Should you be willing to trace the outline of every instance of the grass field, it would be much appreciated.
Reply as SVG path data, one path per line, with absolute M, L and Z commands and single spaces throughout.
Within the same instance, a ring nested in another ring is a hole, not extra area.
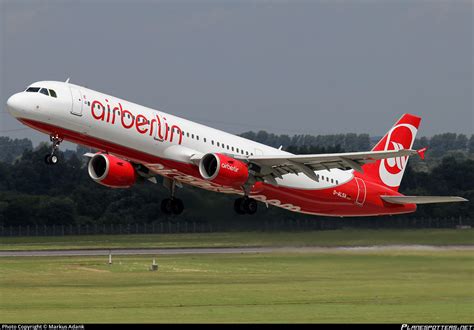
M 233 247 L 282 246 L 352 246 L 414 244 L 441 245 L 474 245 L 474 230 L 436 229 L 421 229 L 419 230 L 344 230 L 297 232 L 246 232 L 224 233 L 184 234 L 138 235 L 77 236 L 33 237 L 0 237 L 0 250 L 88 249 L 111 248 L 160 248 L 205 247 Z
M 409 250 L 395 248 L 379 250 L 330 250 L 323 252 L 228 254 L 158 256 L 159 271 L 155 272 L 148 271 L 154 256 L 115 256 L 113 265 L 107 265 L 107 257 L 0 257 L 0 323 L 68 323 L 109 322 L 113 323 L 258 322 L 268 323 L 321 322 L 474 323 L 474 249 L 426 250 Z M 184 235 L 158 235 L 16 238 L 1 238 L 1 249 L 8 250 L 82 248 L 183 247 L 276 246 L 353 246 L 411 244 L 444 245 L 473 245 L 473 230 L 358 231 L 344 230 L 338 231 L 287 233 L 243 233 Z
M 400 251 L 378 252 L 349 252 L 317 253 L 159 256 L 160 269 L 156 272 L 148 271 L 152 257 L 115 257 L 114 265 L 108 265 L 105 257 L 33 258 L 0 258 L 0 319 L 1 323 L 104 322 L 319 322 L 473 323 L 474 306 L 473 251 L 412 252 Z

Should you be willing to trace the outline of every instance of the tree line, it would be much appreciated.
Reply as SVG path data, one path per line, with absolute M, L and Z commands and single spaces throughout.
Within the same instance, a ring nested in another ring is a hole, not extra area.
M 82 156 L 86 149 L 79 146 L 76 151 L 69 150 L 59 153 L 60 161 L 56 166 L 47 166 L 42 159 L 49 150 L 49 145 L 42 144 L 34 149 L 30 140 L 12 140 L 8 138 L 0 138 L 1 146 L 7 145 L 9 155 L 1 152 L 0 169 L 0 226 L 70 224 L 78 225 L 147 223 L 167 221 L 182 221 L 205 222 L 219 224 L 227 223 L 231 226 L 243 227 L 249 223 L 276 219 L 317 221 L 318 217 L 289 212 L 275 207 L 266 208 L 264 204 L 259 204 L 259 210 L 255 216 L 241 216 L 234 214 L 233 207 L 234 196 L 210 192 L 187 186 L 178 190 L 177 194 L 185 203 L 185 212 L 178 217 L 168 216 L 160 212 L 161 199 L 168 197 L 169 193 L 161 184 L 153 184 L 147 181 L 140 182 L 130 189 L 110 189 L 93 182 L 87 174 L 86 159 Z M 400 188 L 401 192 L 408 195 L 458 195 L 474 201 L 474 154 L 471 143 L 472 137 L 464 145 L 463 138 L 451 133 L 447 133 L 450 138 L 450 144 L 443 140 L 442 147 L 434 146 L 439 138 L 435 136 L 419 143 L 426 142 L 437 150 L 444 150 L 439 154 L 447 156 L 437 157 L 435 152 L 425 162 L 435 161 L 436 165 L 419 169 L 411 157 Z M 474 218 L 473 202 L 464 203 L 429 205 L 420 206 L 412 217 L 455 217 Z M 327 139 L 333 143 L 289 145 L 284 149 L 296 153 L 319 153 L 348 151 L 352 134 L 341 134 L 337 139 L 334 135 Z M 354 144 L 367 143 L 365 135 L 361 135 Z M 255 140 L 262 139 L 266 135 L 259 132 L 251 136 Z M 277 135 L 267 134 L 267 139 L 279 140 Z M 361 149 L 366 151 L 370 146 Z M 322 135 L 319 140 L 324 140 Z

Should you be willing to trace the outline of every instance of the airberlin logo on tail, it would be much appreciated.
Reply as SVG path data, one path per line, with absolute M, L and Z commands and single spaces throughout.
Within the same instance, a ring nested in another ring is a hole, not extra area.
M 388 171 L 393 174 L 397 174 L 398 173 L 404 169 L 408 159 L 408 156 L 402 156 L 404 157 L 388 158 L 386 161 Z M 404 148 L 402 144 L 397 142 L 391 141 L 393 148 L 392 150 L 396 150 L 396 151 L 404 149 Z
M 410 149 L 412 146 L 418 129 L 412 125 L 403 123 L 395 126 L 387 133 L 384 150 L 386 151 L 395 150 Z M 408 156 L 402 156 L 393 158 L 383 159 L 380 161 L 379 174 L 380 178 L 385 185 L 392 187 L 399 187 L 408 159 Z

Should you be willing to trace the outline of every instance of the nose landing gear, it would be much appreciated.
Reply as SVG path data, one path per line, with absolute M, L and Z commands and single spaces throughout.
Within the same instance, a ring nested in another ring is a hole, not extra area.
M 53 134 L 55 135 L 50 135 L 50 140 L 52 143 L 52 150 L 50 154 L 45 155 L 44 159 L 46 164 L 50 165 L 54 165 L 58 163 L 59 159 L 57 155 L 56 154 L 60 144 L 63 140 L 58 134 Z

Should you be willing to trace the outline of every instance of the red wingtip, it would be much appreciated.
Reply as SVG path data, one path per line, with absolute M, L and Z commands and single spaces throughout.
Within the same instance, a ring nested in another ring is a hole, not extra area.
M 417 152 L 421 159 L 424 160 L 425 158 L 425 153 L 427 149 L 427 147 L 424 147 L 424 148 L 417 150 Z

